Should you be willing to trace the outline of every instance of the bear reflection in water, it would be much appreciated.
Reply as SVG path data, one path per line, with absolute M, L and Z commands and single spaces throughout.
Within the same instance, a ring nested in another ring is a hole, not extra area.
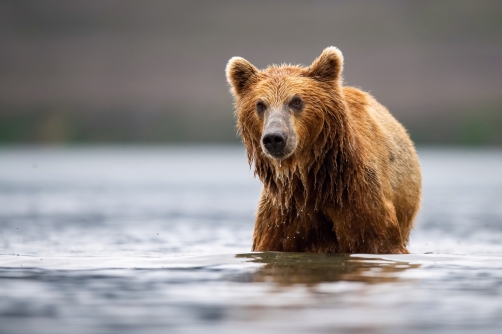
M 413 264 L 406 262 L 394 261 L 377 258 L 361 257 L 344 254 L 320 254 L 298 253 L 263 252 L 265 253 L 240 254 L 235 257 L 242 258 L 249 258 L 250 262 L 265 264 L 254 273 L 238 277 L 238 281 L 259 282 L 271 282 L 286 286 L 297 284 L 315 285 L 319 283 L 344 281 L 368 283 L 370 284 L 402 281 L 401 275 L 404 271 L 420 267 L 420 264 Z

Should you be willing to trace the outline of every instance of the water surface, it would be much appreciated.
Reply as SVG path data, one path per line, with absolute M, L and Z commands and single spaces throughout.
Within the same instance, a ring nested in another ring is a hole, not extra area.
M 502 150 L 419 149 L 424 181 L 423 205 L 409 244 L 410 255 L 321 255 L 286 253 L 250 253 L 254 217 L 260 186 L 250 170 L 241 147 L 147 147 L 0 148 L 0 333 L 252 333 L 259 332 L 320 333 L 344 332 L 355 333 L 498 333 L 502 325 L 502 176 Z

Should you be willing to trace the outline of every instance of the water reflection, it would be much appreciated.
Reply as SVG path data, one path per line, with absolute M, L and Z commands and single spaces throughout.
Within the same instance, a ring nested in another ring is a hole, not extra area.
M 236 258 L 249 258 L 249 262 L 265 264 L 252 274 L 238 278 L 242 281 L 257 282 L 272 282 L 282 285 L 304 284 L 311 286 L 319 283 L 345 281 L 369 283 L 370 284 L 389 282 L 395 282 L 402 279 L 401 274 L 405 271 L 420 267 L 420 264 L 412 264 L 408 262 L 395 261 L 374 257 L 364 257 L 345 254 L 320 254 L 266 252 L 262 253 L 238 254 Z

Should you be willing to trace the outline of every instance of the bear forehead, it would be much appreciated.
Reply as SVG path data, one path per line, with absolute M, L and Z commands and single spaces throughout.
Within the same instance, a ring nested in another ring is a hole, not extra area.
M 281 66 L 279 67 L 270 67 L 260 73 L 255 86 L 253 90 L 255 94 L 263 98 L 287 98 L 295 94 L 301 93 L 306 84 L 311 83 L 312 80 L 304 75 L 305 71 L 304 68 L 296 66 Z
M 265 81 L 269 83 L 280 83 L 284 81 L 287 81 L 301 78 L 305 78 L 305 69 L 299 66 L 286 66 L 271 66 L 266 69 L 261 71 L 258 77 L 259 81 L 263 82 Z

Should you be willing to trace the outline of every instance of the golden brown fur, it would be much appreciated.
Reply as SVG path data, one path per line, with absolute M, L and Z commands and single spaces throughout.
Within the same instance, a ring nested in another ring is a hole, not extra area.
M 338 49 L 330 47 L 309 67 L 283 65 L 269 67 L 261 72 L 243 58 L 232 58 L 227 67 L 227 76 L 235 98 L 237 126 L 247 150 L 249 162 L 254 164 L 255 173 L 264 184 L 256 217 L 253 251 L 285 251 L 327 253 L 407 253 L 406 245 L 420 201 L 421 178 L 418 160 L 414 147 L 405 130 L 372 96 L 355 88 L 342 86 L 343 57 Z M 274 158 L 263 148 L 262 135 L 266 118 L 278 109 L 286 110 L 288 122 L 283 129 L 295 143 L 294 150 L 285 158 Z M 293 95 L 302 97 L 304 106 L 301 112 L 289 111 L 288 103 Z M 262 114 L 256 111 L 258 99 L 267 106 L 267 112 Z

